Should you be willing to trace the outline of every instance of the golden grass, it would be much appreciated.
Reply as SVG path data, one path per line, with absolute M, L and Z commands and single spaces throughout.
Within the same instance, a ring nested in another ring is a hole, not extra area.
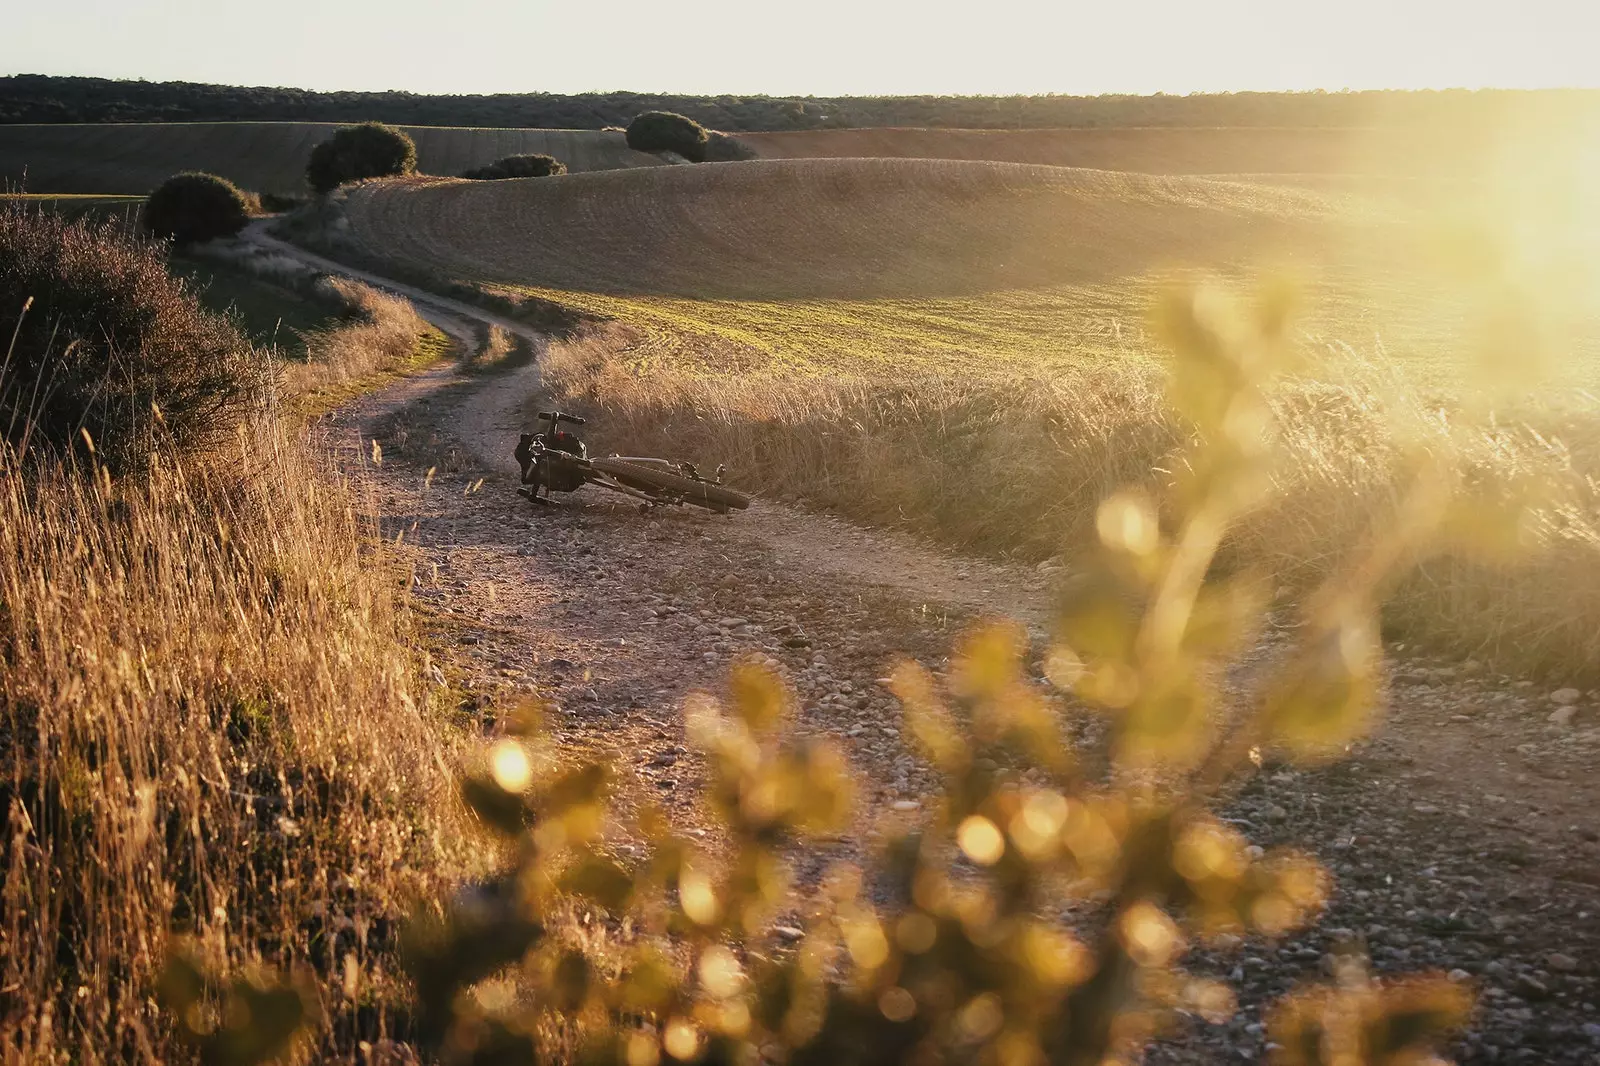
M 168 1061 L 168 1032 L 148 994 L 172 930 L 192 932 L 205 958 L 229 965 L 309 965 L 322 979 L 329 1031 L 376 1040 L 381 1025 L 405 1024 L 395 970 L 395 925 L 418 893 L 436 893 L 463 864 L 464 825 L 452 783 L 453 740 L 438 726 L 394 577 L 370 555 L 358 491 L 274 426 L 242 432 L 235 452 L 213 467 L 163 460 L 146 481 L 117 483 L 60 467 L 24 467 L 0 454 L 0 804 L 8 824 L 0 862 L 0 1061 Z
M 0 1062 L 164 1062 L 184 1059 L 151 992 L 174 933 L 193 936 L 201 958 L 220 972 L 307 967 L 321 985 L 323 1049 L 343 1055 L 410 1026 L 409 990 L 398 970 L 398 926 L 419 899 L 433 898 L 481 861 L 454 785 L 464 736 L 448 727 L 448 690 L 430 680 L 403 597 L 404 580 L 376 550 L 375 505 L 298 428 L 299 418 L 434 357 L 445 343 L 406 302 L 355 283 L 324 278 L 318 297 L 345 308 L 346 322 L 307 334 L 310 362 L 285 365 L 286 418 L 260 413 L 215 453 L 157 456 L 148 471 L 121 481 L 82 467 L 0 451 L 0 839 Z
M 855 380 L 816 376 L 714 375 L 660 365 L 639 369 L 637 333 L 615 323 L 549 347 L 543 382 L 563 406 L 590 414 L 596 444 L 617 450 L 732 463 L 734 484 L 772 496 L 801 498 L 876 523 L 907 526 L 980 551 L 1073 558 L 1092 544 L 1097 502 L 1124 485 L 1161 483 L 1181 432 L 1163 411 L 1160 367 L 1132 359 L 988 379 L 956 373 Z M 1449 554 L 1428 561 L 1395 591 L 1387 617 L 1407 638 L 1525 670 L 1589 677 L 1600 675 L 1600 424 L 1591 413 L 1540 412 L 1542 431 L 1524 423 L 1498 427 L 1452 415 L 1397 388 L 1391 380 L 1340 384 L 1304 381 L 1287 388 L 1275 400 L 1286 443 L 1273 502 L 1241 523 L 1225 553 L 1230 566 L 1259 568 L 1290 599 L 1331 572 L 1385 513 L 1411 448 L 1459 449 L 1464 463 L 1494 479 L 1541 478 L 1556 487 L 1555 501 L 1540 511 L 1521 557 L 1501 565 Z
M 331 328 L 305 331 L 302 335 L 307 355 L 306 361 L 285 363 L 283 373 L 287 391 L 300 409 L 311 414 L 327 410 L 394 377 L 421 369 L 445 356 L 450 341 L 428 324 L 408 301 L 346 278 L 327 277 L 316 283 L 330 290 L 326 299 L 343 305 L 353 320 Z

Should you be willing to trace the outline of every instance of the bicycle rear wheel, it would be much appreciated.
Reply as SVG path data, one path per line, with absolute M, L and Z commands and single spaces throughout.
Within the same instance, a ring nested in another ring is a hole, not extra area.
M 593 469 L 609 475 L 624 485 L 646 492 L 659 493 L 680 499 L 686 503 L 715 510 L 747 509 L 752 497 L 718 484 L 694 480 L 668 470 L 629 462 L 613 457 L 591 459 L 590 464 Z

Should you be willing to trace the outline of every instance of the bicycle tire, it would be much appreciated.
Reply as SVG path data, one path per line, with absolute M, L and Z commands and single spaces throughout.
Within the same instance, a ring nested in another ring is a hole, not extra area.
M 590 459 L 592 469 L 611 475 L 624 484 L 645 490 L 656 489 L 681 497 L 684 502 L 712 509 L 725 508 L 747 509 L 752 497 L 718 484 L 694 480 L 672 472 L 626 462 L 620 459 L 609 457 Z

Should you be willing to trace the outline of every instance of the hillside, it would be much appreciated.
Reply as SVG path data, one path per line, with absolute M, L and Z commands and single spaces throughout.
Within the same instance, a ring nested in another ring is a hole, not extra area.
M 1497 216 L 1525 226 L 1523 271 L 1548 336 L 1570 348 L 1560 372 L 1571 383 L 1591 388 L 1600 374 L 1600 312 L 1593 300 L 1563 297 L 1594 234 L 1538 224 L 1555 200 L 1551 192 L 1482 202 L 1486 189 L 1421 179 L 1218 180 L 975 161 L 817 158 L 659 168 L 494 184 L 418 178 L 356 187 L 345 201 L 349 235 L 371 261 L 511 288 L 636 327 L 636 363 L 685 369 L 799 372 L 877 378 L 887 371 L 976 374 L 1147 359 L 1156 348 L 1142 330 L 1152 290 L 1177 270 L 1200 269 L 1249 283 L 1260 270 L 1289 271 L 1309 293 L 1307 326 L 1327 375 L 1366 374 L 1373 354 L 1420 383 L 1454 390 L 1478 348 L 1464 336 L 1486 313 L 1478 290 L 1459 284 L 1442 219 L 1492 201 Z
M 1225 128 L 1173 127 L 1003 130 L 981 129 L 886 128 L 747 133 L 740 137 L 765 158 L 870 157 L 982 160 L 1165 174 L 1391 175 L 1448 174 L 1460 171 L 1466 160 L 1481 158 L 1500 131 L 1495 127 L 1412 129 L 1241 126 Z
M 748 162 L 490 183 L 421 179 L 368 184 L 348 192 L 343 233 L 369 261 L 501 286 L 622 322 L 635 329 L 634 362 L 684 370 L 795 373 L 871 379 L 909 372 L 978 376 L 1149 355 L 1142 325 L 1151 287 L 1179 267 L 1243 268 L 1265 255 L 1279 260 L 1317 248 L 1333 201 L 1323 194 L 1241 183 L 982 162 L 820 159 Z
M 356 187 L 346 207 L 354 236 L 375 251 L 465 277 L 594 292 L 735 299 L 937 297 L 1067 282 L 1089 284 L 1142 274 L 1157 264 L 1198 254 L 1215 261 L 1270 242 L 1283 227 L 1301 228 L 1325 207 L 1316 195 L 1242 184 L 1009 164 L 940 161 L 815 159 L 722 164 L 491 183 L 420 179 Z
M 38 193 L 146 193 L 175 172 L 199 169 L 219 174 L 250 190 L 288 194 L 304 193 L 304 170 L 312 148 L 338 128 L 334 124 L 243 122 L 55 125 L 0 125 L 0 186 Z M 419 167 L 424 173 L 455 174 L 510 154 L 549 153 L 561 159 L 574 171 L 656 166 L 658 158 L 629 150 L 621 133 L 594 130 L 461 128 L 404 126 L 417 144 Z

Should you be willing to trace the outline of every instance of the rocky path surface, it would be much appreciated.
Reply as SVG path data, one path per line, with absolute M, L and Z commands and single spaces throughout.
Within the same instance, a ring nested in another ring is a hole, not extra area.
M 1023 618 L 1037 631 L 1048 617 L 1048 578 L 1035 569 L 949 555 L 908 538 L 762 502 L 739 515 L 640 511 L 591 487 L 557 507 L 535 508 L 515 495 L 515 467 L 509 456 L 537 370 L 479 379 L 442 367 L 335 413 L 324 426 L 350 466 L 364 465 L 374 517 L 411 567 L 413 601 L 445 655 L 435 674 L 459 705 L 463 722 L 488 734 L 515 701 L 535 693 L 559 708 L 551 724 L 567 751 L 609 759 L 618 771 L 621 808 L 656 802 L 697 835 L 700 763 L 683 738 L 682 701 L 694 689 L 716 691 L 736 656 L 765 655 L 791 678 L 801 697 L 798 732 L 831 735 L 845 745 L 861 780 L 861 825 L 823 853 L 799 856 L 803 880 L 834 855 L 857 853 L 885 817 L 912 817 L 936 803 L 936 780 L 903 742 L 899 709 L 879 681 L 897 654 L 937 665 L 968 620 L 988 613 Z M 1296 983 L 1326 974 L 1337 944 L 1362 943 L 1381 975 L 1436 969 L 1477 987 L 1480 1011 L 1454 1055 L 1470 1063 L 1600 1063 L 1600 695 L 1487 673 L 1473 664 L 1429 662 L 1396 645 L 1388 716 L 1380 733 L 1344 763 L 1314 771 L 1269 767 L 1231 800 L 1225 814 L 1258 845 L 1296 844 L 1317 853 L 1337 879 L 1332 904 L 1319 927 L 1283 942 L 1247 940 L 1228 952 L 1191 954 L 1191 968 L 1229 978 L 1240 995 L 1240 1011 L 1222 1027 L 1195 1023 L 1150 1052 L 1151 1063 L 1249 1062 L 1267 1057 L 1262 1009 Z M 384 461 L 370 464 L 375 439 Z

